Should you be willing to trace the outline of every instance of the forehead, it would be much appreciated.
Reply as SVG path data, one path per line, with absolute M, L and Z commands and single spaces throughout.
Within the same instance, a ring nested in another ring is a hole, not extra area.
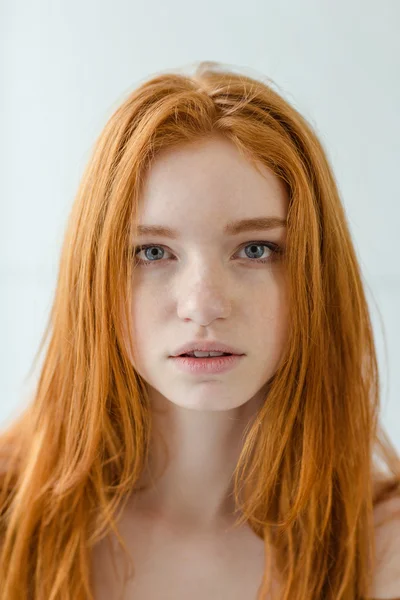
M 258 163 L 257 167 L 240 153 L 232 142 L 220 136 L 184 145 L 163 151 L 157 155 L 145 177 L 140 197 L 138 221 L 139 226 L 161 224 L 173 231 L 175 223 L 178 227 L 193 225 L 206 226 L 211 229 L 217 229 L 229 235 L 238 233 L 238 227 L 248 230 L 258 224 L 249 221 L 256 218 L 265 220 L 258 225 L 267 228 L 274 223 L 264 221 L 270 216 L 284 221 L 287 215 L 288 197 L 284 182 L 263 164 Z M 249 222 L 237 224 L 239 220 Z M 174 232 L 168 231 L 171 238 Z

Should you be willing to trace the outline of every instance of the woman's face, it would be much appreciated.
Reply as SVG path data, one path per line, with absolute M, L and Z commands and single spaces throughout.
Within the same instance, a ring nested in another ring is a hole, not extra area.
M 284 184 L 267 168 L 260 164 L 261 175 L 226 138 L 216 137 L 207 140 L 165 151 L 156 158 L 144 183 L 139 215 L 139 225 L 168 227 L 176 231 L 175 240 L 160 234 L 141 235 L 132 241 L 135 246 L 151 245 L 147 250 L 137 249 L 132 308 L 132 337 L 136 354 L 134 366 L 148 384 L 150 397 L 160 395 L 172 403 L 197 410 L 229 410 L 243 405 L 258 394 L 275 372 L 287 337 L 288 308 L 283 258 L 266 245 L 285 247 L 286 227 L 282 226 L 267 230 L 250 229 L 229 235 L 223 230 L 230 223 L 245 219 L 276 217 L 286 220 L 289 199 Z M 195 340 L 204 341 L 214 340 L 236 347 L 243 355 L 233 369 L 219 374 L 192 374 L 181 372 L 172 356 L 181 345 Z

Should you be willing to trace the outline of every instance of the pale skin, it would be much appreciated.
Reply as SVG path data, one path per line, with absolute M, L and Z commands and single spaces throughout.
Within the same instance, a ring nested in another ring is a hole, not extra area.
M 219 137 L 163 153 L 153 165 L 144 190 L 140 224 L 159 224 L 176 229 L 180 236 L 175 240 L 158 235 L 142 235 L 135 243 L 156 245 L 157 262 L 142 249 L 138 257 L 148 264 L 137 266 L 134 302 L 132 308 L 134 336 L 138 358 L 134 366 L 148 383 L 155 425 L 161 430 L 171 454 L 170 467 L 152 490 L 135 499 L 137 508 L 141 507 L 164 519 L 176 528 L 194 532 L 218 530 L 234 510 L 231 485 L 231 477 L 238 458 L 244 428 L 266 396 L 265 384 L 274 373 L 287 335 L 287 305 L 283 264 L 266 245 L 257 247 L 265 263 L 257 263 L 246 255 L 244 245 L 266 241 L 284 246 L 286 228 L 280 227 L 264 231 L 247 231 L 234 235 L 223 234 L 224 225 L 230 221 L 271 216 L 286 219 L 288 200 L 284 184 L 272 173 L 260 164 L 261 174 L 241 156 L 233 144 L 226 139 Z M 170 356 L 179 345 L 195 339 L 215 339 L 238 347 L 245 355 L 238 366 L 224 374 L 195 376 L 179 372 Z
M 286 227 L 277 227 L 264 231 L 248 230 L 232 236 L 223 232 L 228 222 L 259 217 L 287 218 L 288 196 L 282 181 L 262 164 L 258 170 L 226 139 L 216 136 L 211 139 L 165 151 L 156 158 L 146 180 L 141 201 L 140 224 L 169 226 L 177 232 L 176 240 L 158 234 L 141 236 L 133 241 L 137 245 L 150 245 L 158 258 L 152 259 L 150 251 L 141 250 L 139 257 L 148 265 L 137 265 L 132 317 L 136 356 L 134 366 L 147 383 L 156 433 L 161 431 L 168 450 L 169 465 L 159 477 L 164 465 L 164 448 L 156 434 L 152 441 L 152 456 L 148 472 L 144 473 L 141 482 L 151 485 L 148 491 L 131 494 L 118 525 L 135 560 L 136 574 L 122 593 L 121 581 L 115 577 L 105 542 L 100 543 L 93 553 L 93 581 L 96 600 L 115 598 L 141 600 L 203 600 L 213 598 L 220 600 L 255 600 L 264 569 L 264 543 L 245 525 L 233 530 L 235 511 L 232 476 L 242 446 L 244 429 L 268 395 L 267 383 L 276 371 L 288 334 L 287 288 L 283 261 L 264 245 L 259 246 L 259 256 L 266 259 L 265 263 L 256 263 L 245 250 L 256 244 L 269 242 L 285 249 Z M 235 369 L 219 375 L 196 376 L 178 372 L 170 356 L 177 347 L 194 339 L 220 341 L 238 347 L 245 355 Z M 382 575 L 371 597 L 384 598 L 389 580 Z
M 266 384 L 275 372 L 286 340 L 288 316 L 283 262 L 264 242 L 285 246 L 286 228 L 282 226 L 267 230 L 248 230 L 231 236 L 223 232 L 227 222 L 260 217 L 287 218 L 288 196 L 283 182 L 262 164 L 258 171 L 226 138 L 217 137 L 167 151 L 157 157 L 148 175 L 143 192 L 140 224 L 166 226 L 178 231 L 176 240 L 157 235 L 144 235 L 133 241 L 138 245 L 150 244 L 158 249 L 157 264 L 137 267 L 132 313 L 137 359 L 134 365 L 148 384 L 156 431 L 161 430 L 169 452 L 169 467 L 149 491 L 134 494 L 126 506 L 121 527 L 137 564 L 137 580 L 128 590 L 126 598 L 135 590 L 135 598 L 209 598 L 213 588 L 220 589 L 218 598 L 255 598 L 264 567 L 264 543 L 245 525 L 234 531 L 231 526 L 238 515 L 235 511 L 232 476 L 243 441 L 244 429 L 268 394 Z M 224 374 L 195 376 L 179 372 L 169 357 L 177 347 L 194 339 L 219 341 L 236 346 L 245 355 L 237 367 Z M 164 450 L 154 435 L 151 468 L 142 478 L 147 483 L 163 466 Z M 150 263 L 151 253 L 141 250 L 139 258 Z M 104 580 L 98 598 L 107 590 Z M 254 244 L 261 244 L 254 259 Z M 256 258 L 263 258 L 266 263 L 255 263 Z

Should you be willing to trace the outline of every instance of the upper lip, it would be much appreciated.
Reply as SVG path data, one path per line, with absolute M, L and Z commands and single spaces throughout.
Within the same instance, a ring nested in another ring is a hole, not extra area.
M 238 355 L 242 355 L 243 353 L 235 347 L 216 341 L 201 342 L 199 341 L 194 341 L 185 344 L 181 346 L 176 349 L 172 356 L 175 357 L 187 353 L 192 352 L 196 350 L 204 352 L 223 352 Z

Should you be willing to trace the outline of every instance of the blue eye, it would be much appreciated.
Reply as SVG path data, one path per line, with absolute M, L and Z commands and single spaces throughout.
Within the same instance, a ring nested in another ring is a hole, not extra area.
M 254 254 L 258 255 L 257 257 L 247 256 L 247 257 L 250 262 L 261 263 L 268 263 L 276 259 L 278 255 L 282 254 L 282 248 L 278 245 L 271 242 L 258 241 L 254 242 L 249 242 L 242 246 L 241 250 L 250 247 L 252 251 L 248 254 Z M 134 256 L 136 262 L 144 266 L 148 266 L 157 263 L 161 262 L 160 251 L 155 250 L 154 249 L 160 249 L 164 252 L 165 247 L 163 245 L 147 244 L 135 248 Z M 268 256 L 264 258 L 261 258 L 266 250 L 257 251 L 257 247 L 260 248 L 266 247 L 270 252 Z M 153 257 L 149 260 L 138 258 L 138 254 L 143 251 L 147 255 L 146 258 Z M 145 252 L 151 248 L 153 249 L 151 253 Z

